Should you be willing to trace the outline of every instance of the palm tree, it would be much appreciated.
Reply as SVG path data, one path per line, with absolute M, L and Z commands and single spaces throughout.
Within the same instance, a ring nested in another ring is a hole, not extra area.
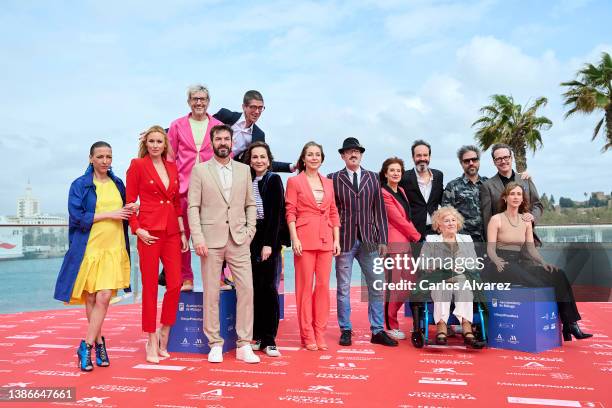
M 526 152 L 528 148 L 534 152 L 543 145 L 540 130 L 549 130 L 553 122 L 546 117 L 536 115 L 538 109 L 547 104 L 547 98 L 543 97 L 537 98 L 532 105 L 524 109 L 520 104 L 515 104 L 512 96 L 495 94 L 491 96 L 492 104 L 482 107 L 479 112 L 483 115 L 471 125 L 478 126 L 475 137 L 482 149 L 486 150 L 494 144 L 499 143 L 505 143 L 511 146 L 515 154 L 517 171 L 521 172 L 525 171 L 527 167 Z
M 601 57 L 601 61 L 597 67 L 590 63 L 585 64 L 584 68 L 577 72 L 577 79 L 572 81 L 561 83 L 561 86 L 570 87 L 563 95 L 565 99 L 564 104 L 570 108 L 565 114 L 566 118 L 578 112 L 585 114 L 589 114 L 596 110 L 604 110 L 604 116 L 596 125 L 593 133 L 592 140 L 596 138 L 605 122 L 606 126 L 605 131 L 606 142 L 602 149 L 602 153 L 612 148 L 612 59 L 609 53 L 604 52 Z

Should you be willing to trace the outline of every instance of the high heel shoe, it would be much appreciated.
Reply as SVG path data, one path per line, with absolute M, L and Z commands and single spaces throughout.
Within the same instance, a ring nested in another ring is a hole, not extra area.
M 108 367 L 110 364 L 105 344 L 105 339 L 102 335 L 101 340 L 102 338 L 102 343 L 96 343 L 95 348 L 96 361 L 96 365 L 100 367 Z
M 78 361 L 78 365 L 81 371 L 89 372 L 94 369 L 91 358 L 91 350 L 93 346 L 86 343 L 85 340 L 82 340 L 77 351 Z
M 437 328 L 435 341 L 436 345 L 447 345 L 447 325 L 445 322 L 441 321 L 437 323 Z
M 158 364 L 159 362 L 158 351 L 154 350 L 150 351 L 152 350 L 150 349 L 154 347 L 152 343 L 150 343 L 147 339 L 147 342 L 145 346 L 146 357 L 146 361 L 151 363 Z
M 577 322 L 566 324 L 563 325 L 563 337 L 564 341 L 572 341 L 572 335 L 579 340 L 592 337 L 593 335 L 588 333 L 584 333 L 580 328 Z
M 170 354 L 168 353 L 167 348 L 168 336 L 166 336 L 165 344 L 162 348 L 162 340 L 161 329 L 157 329 L 158 343 L 158 355 L 163 358 L 169 358 Z

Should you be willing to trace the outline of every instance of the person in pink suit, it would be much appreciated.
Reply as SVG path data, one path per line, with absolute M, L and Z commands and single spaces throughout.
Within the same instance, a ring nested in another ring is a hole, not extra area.
M 212 158 L 213 152 L 210 136 L 211 127 L 223 124 L 206 112 L 210 102 L 209 90 L 203 85 L 197 84 L 189 87 L 187 93 L 187 102 L 191 110 L 189 114 L 173 121 L 168 131 L 168 138 L 171 149 L 168 155 L 168 160 L 176 163 L 179 175 L 179 190 L 182 215 L 183 220 L 187 220 L 187 196 L 191 172 L 195 164 L 205 162 Z M 187 251 L 182 254 L 181 273 L 182 291 L 188 291 L 193 290 L 193 272 L 191 266 L 191 252 Z M 190 237 L 190 230 L 187 222 L 184 223 L 187 241 Z
M 404 163 L 402 159 L 395 157 L 384 160 L 379 175 L 383 199 L 385 204 L 388 226 L 388 247 L 387 256 L 393 258 L 397 255 L 411 254 L 410 243 L 419 241 L 421 236 L 410 219 L 409 203 L 403 188 L 398 185 L 404 172 Z M 408 297 L 408 291 L 391 291 L 387 290 L 385 294 L 385 324 L 388 334 L 398 340 L 402 340 L 407 337 L 399 328 L 397 313 Z M 386 271 L 386 281 L 398 283 L 402 280 L 414 281 L 413 270 L 392 268 Z
M 314 142 L 308 142 L 303 148 L 298 161 L 298 175 L 288 179 L 286 195 L 286 216 L 294 253 L 296 302 L 299 328 L 302 345 L 311 351 L 328 349 L 324 336 L 329 316 L 330 305 L 329 294 L 329 282 L 333 256 L 340 254 L 339 234 L 340 220 L 335 200 L 332 180 L 328 179 L 318 172 L 325 158 L 322 146 Z

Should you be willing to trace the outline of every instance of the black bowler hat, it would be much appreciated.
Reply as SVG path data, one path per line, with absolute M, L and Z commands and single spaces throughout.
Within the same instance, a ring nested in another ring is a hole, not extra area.
M 338 149 L 339 153 L 342 154 L 345 150 L 350 149 L 358 149 L 362 154 L 365 150 L 365 148 L 361 146 L 359 142 L 356 138 L 350 137 L 349 137 L 344 140 L 342 148 Z

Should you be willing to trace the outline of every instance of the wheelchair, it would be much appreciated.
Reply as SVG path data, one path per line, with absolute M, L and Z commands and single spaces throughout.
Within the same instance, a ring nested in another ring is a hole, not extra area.
M 413 331 L 411 334 L 411 342 L 415 348 L 422 348 L 426 346 L 434 345 L 439 346 L 435 340 L 429 340 L 429 328 L 430 324 L 436 324 L 433 321 L 433 302 L 429 301 L 425 302 L 406 302 L 405 307 L 407 316 L 410 309 L 413 321 Z M 474 302 L 474 316 L 472 324 L 472 332 L 474 336 L 474 340 L 464 342 L 467 348 L 481 349 L 486 346 L 487 339 L 486 326 L 488 316 L 486 306 L 480 302 Z M 452 313 L 452 305 L 451 312 L 447 325 L 460 325 L 461 323 Z

